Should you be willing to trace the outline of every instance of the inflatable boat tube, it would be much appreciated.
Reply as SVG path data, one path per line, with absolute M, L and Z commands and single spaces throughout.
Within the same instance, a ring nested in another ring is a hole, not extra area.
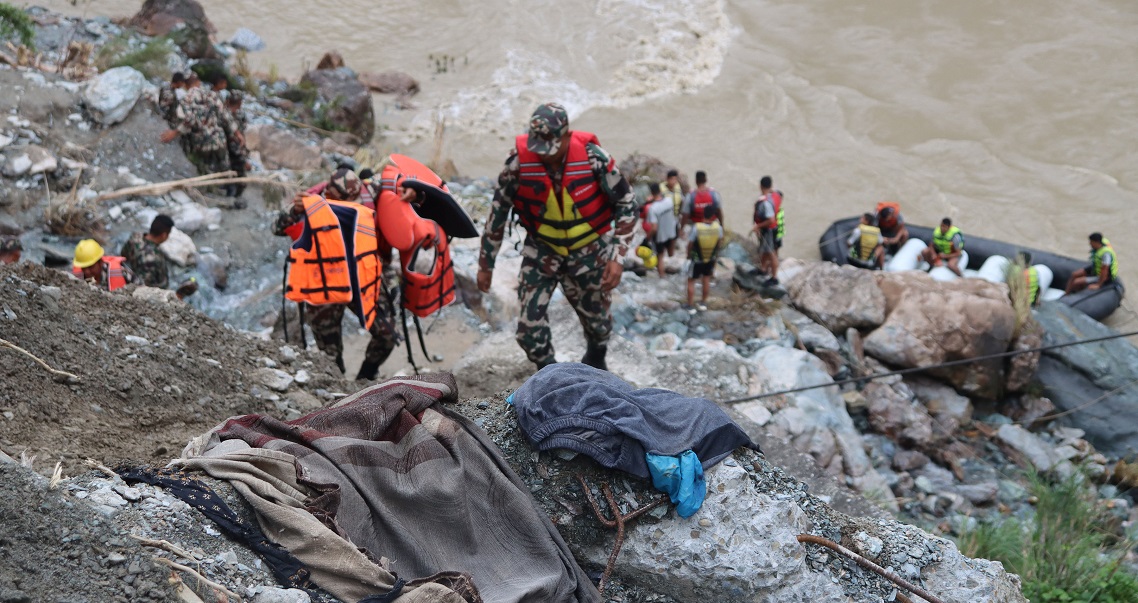
M 1010 243 L 966 235 L 970 264 L 983 266 L 991 256 L 1002 256 L 1010 259 L 1025 251 L 1031 253 L 1034 265 L 1048 268 L 1054 288 L 1064 286 L 1073 272 L 1082 268 L 1088 263 L 1086 259 L 1077 259 Z M 1095 319 L 1102 320 L 1115 311 L 1121 304 L 1125 291 L 1120 279 L 1105 287 L 1095 290 L 1086 290 L 1068 295 L 1061 295 L 1058 300 L 1085 313 Z M 859 223 L 859 217 L 850 217 L 833 222 L 819 239 L 819 250 L 823 259 L 840 265 L 845 264 L 848 251 L 846 240 Z M 932 238 L 932 228 L 907 224 L 911 239 L 887 265 L 887 269 L 901 268 L 900 264 L 911 261 L 906 251 L 912 246 L 922 249 Z M 1055 289 L 1048 289 L 1043 295 L 1043 299 L 1052 299 Z

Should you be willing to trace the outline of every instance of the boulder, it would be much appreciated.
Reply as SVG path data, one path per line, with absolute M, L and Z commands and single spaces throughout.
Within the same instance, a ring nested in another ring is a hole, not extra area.
M 1020 426 L 1012 424 L 1006 424 L 1000 426 L 996 434 L 997 440 L 1018 455 L 1023 462 L 1041 472 L 1050 471 L 1060 460 L 1052 449 L 1044 440 Z
M 970 399 L 959 394 L 951 387 L 931 380 L 919 378 L 907 378 L 905 382 L 941 428 L 945 434 L 951 435 L 960 429 L 971 424 L 974 409 Z
M 885 318 L 885 300 L 871 272 L 847 266 L 840 267 L 830 262 L 818 262 L 810 265 L 786 282 L 786 289 L 793 305 L 816 322 L 836 333 L 844 333 L 847 328 L 870 328 L 879 326 Z
M 337 51 L 333 51 L 325 52 L 315 69 L 318 70 L 331 70 L 345 67 L 345 63 L 341 54 Z
M 360 142 L 366 144 L 374 135 L 375 119 L 372 98 L 368 90 L 359 80 L 355 72 L 345 67 L 340 67 L 335 69 L 318 69 L 310 71 L 303 76 L 300 83 L 302 88 L 309 87 L 315 91 L 317 104 L 314 110 L 322 118 L 321 122 L 333 126 L 329 129 L 346 131 L 359 138 Z
M 107 70 L 89 82 L 83 93 L 83 101 L 94 119 L 105 126 L 111 125 L 124 121 L 141 95 L 147 83 L 144 75 L 131 67 L 124 66 Z
M 1044 394 L 1061 411 L 1077 410 L 1063 419 L 1070 424 L 1085 430 L 1087 439 L 1102 453 L 1119 457 L 1138 451 L 1138 422 L 1118 418 L 1132 416 L 1133 409 L 1138 407 L 1138 388 L 1130 386 L 1138 377 L 1138 349 L 1124 338 L 1096 343 L 1072 346 L 1046 351 L 1040 361 L 1037 379 L 1044 387 Z M 1045 332 L 1043 343 L 1047 345 L 1113 335 L 1117 332 L 1079 311 L 1059 302 L 1044 302 L 1033 313 Z
M 294 381 L 294 377 L 288 373 L 279 369 L 266 367 L 258 369 L 257 374 L 258 381 L 263 385 L 274 391 L 281 392 L 286 392 Z
M 968 359 L 1006 352 L 1014 334 L 1016 315 L 1006 295 L 1006 287 L 978 279 L 966 279 L 950 282 L 938 282 L 921 272 L 875 274 L 884 294 L 887 317 L 884 323 L 864 339 L 865 353 L 887 364 L 904 368 L 927 367 L 951 361 Z M 943 379 L 965 395 L 997 400 L 1004 385 L 1004 361 L 998 359 L 930 370 L 927 374 Z
M 874 468 L 863 447 L 860 435 L 846 409 L 845 402 L 835 386 L 788 394 L 782 400 L 764 399 L 773 415 L 767 427 L 772 435 L 790 440 L 797 449 L 813 456 L 819 465 L 835 475 L 844 474 L 849 485 L 871 499 L 875 497 L 890 508 L 896 509 L 896 503 L 891 496 L 882 496 L 890 490 L 884 479 Z M 807 352 L 775 346 L 759 349 L 750 359 L 762 391 L 768 392 L 833 382 L 822 361 Z
M 880 381 L 874 381 L 865 386 L 863 394 L 868 402 L 868 412 L 869 424 L 874 430 L 907 447 L 926 447 L 935 445 L 932 419 L 922 405 L 915 401 L 913 394 L 904 383 L 891 384 Z
M 167 304 L 174 303 L 179 301 L 175 291 L 167 289 L 162 289 L 143 286 L 139 286 L 133 290 L 132 297 L 153 303 L 162 304 Z
M 162 36 L 169 35 L 190 59 L 215 59 L 221 57 L 212 44 L 212 35 L 216 33 L 216 28 L 206 16 L 203 6 L 195 0 L 146 0 L 138 12 L 129 20 L 129 25 L 150 36 Z
M 191 237 L 177 227 L 174 227 L 171 231 L 169 238 L 159 246 L 160 251 L 176 264 L 180 266 L 187 266 L 195 263 L 197 254 L 196 246 Z
M 387 71 L 380 73 L 360 73 L 358 78 L 370 91 L 387 94 L 396 94 L 400 96 L 411 97 L 420 91 L 419 83 L 408 74 L 398 71 Z
M 222 217 L 221 209 L 208 207 L 192 202 L 173 206 L 168 213 L 178 228 L 187 233 L 195 233 L 201 230 L 215 228 L 220 225 Z
M 1007 362 L 1007 373 L 1005 379 L 1005 391 L 1012 393 L 1023 391 L 1033 380 L 1037 371 L 1041 352 L 1031 352 L 1010 357 Z M 1042 347 L 1043 331 L 1036 321 L 1031 320 L 1022 326 L 1019 333 L 1011 343 L 1009 351 L 1024 351 Z
M 240 27 L 235 32 L 229 41 L 230 45 L 249 52 L 253 52 L 263 50 L 265 46 L 263 39 L 257 34 L 248 28 Z
M 318 146 L 311 145 L 291 131 L 266 124 L 251 126 L 246 132 L 246 143 L 249 150 L 258 153 L 265 168 L 270 170 L 283 168 L 300 171 L 318 170 L 323 165 L 323 159 Z

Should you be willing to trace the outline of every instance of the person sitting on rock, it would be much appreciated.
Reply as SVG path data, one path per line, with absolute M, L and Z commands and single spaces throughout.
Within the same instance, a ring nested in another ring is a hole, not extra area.
M 848 258 L 851 264 L 861 267 L 880 270 L 884 265 L 884 249 L 881 230 L 875 224 L 875 215 L 867 212 L 861 218 L 858 226 L 851 234 L 847 241 L 849 248 L 849 254 Z
M 165 289 L 169 288 L 169 268 L 166 255 L 160 250 L 160 246 L 168 239 L 174 226 L 174 221 L 168 215 L 158 214 L 152 222 L 148 232 L 134 232 L 123 246 L 120 252 L 135 278 L 134 282 L 150 287 Z M 177 297 L 181 300 L 197 291 L 197 281 L 190 281 L 177 288 Z
M 943 264 L 959 277 L 964 277 L 959 264 L 964 248 L 964 239 L 961 230 L 957 227 L 953 226 L 950 218 L 945 217 L 933 232 L 933 241 L 921 252 L 921 258 L 932 267 L 937 267 Z
M 910 236 L 898 203 L 886 201 L 878 204 L 876 212 L 876 225 L 880 228 L 885 252 L 890 255 L 895 255 L 908 240 Z
M 1090 256 L 1090 264 L 1073 272 L 1069 279 L 1065 291 L 1067 295 L 1085 289 L 1096 290 L 1106 285 L 1112 284 L 1118 277 L 1119 269 L 1116 255 L 1110 241 L 1100 233 L 1096 232 L 1088 236 L 1091 249 Z
M 18 238 L 13 237 L 0 239 L 0 265 L 16 263 L 20 261 L 23 249 L 22 245 Z
M 132 272 L 125 264 L 125 259 L 120 256 L 106 256 L 103 247 L 93 239 L 84 239 L 77 244 L 74 254 L 72 275 L 107 291 L 114 291 L 134 282 L 134 276 Z
M 359 202 L 361 187 L 360 179 L 350 167 L 340 166 L 333 173 L 320 193 L 305 192 L 297 194 L 293 199 L 291 208 L 281 212 L 273 226 L 273 234 L 280 236 L 288 236 L 296 240 L 302 234 L 305 215 L 304 197 L 319 193 L 327 200 L 336 201 Z M 307 320 L 319 349 L 335 359 L 337 365 L 344 373 L 342 322 L 347 304 L 312 305 L 302 301 L 307 309 Z M 374 320 L 369 331 L 371 338 L 366 349 L 364 359 L 356 376 L 356 380 L 374 380 L 378 374 L 379 368 L 398 344 L 398 338 L 394 330 L 394 324 L 389 317 L 381 315 Z M 390 246 L 382 240 L 379 245 L 381 259 L 386 267 L 391 265 Z

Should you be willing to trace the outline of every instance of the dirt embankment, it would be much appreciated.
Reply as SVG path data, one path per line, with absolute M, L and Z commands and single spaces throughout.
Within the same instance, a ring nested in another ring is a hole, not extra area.
M 26 263 L 0 269 L 0 337 L 23 348 L 56 369 L 80 376 L 76 383 L 50 374 L 30 357 L 0 346 L 0 449 L 17 459 L 24 453 L 38 456 L 35 466 L 44 472 L 61 459 L 71 475 L 85 456 L 110 464 L 118 460 L 164 460 L 177 455 L 186 442 L 229 416 L 251 413 L 268 413 L 291 418 L 315 408 L 335 392 L 350 391 L 334 366 L 320 353 L 297 351 L 228 328 L 179 302 L 161 303 L 133 297 L 127 290 L 107 295 L 64 274 Z

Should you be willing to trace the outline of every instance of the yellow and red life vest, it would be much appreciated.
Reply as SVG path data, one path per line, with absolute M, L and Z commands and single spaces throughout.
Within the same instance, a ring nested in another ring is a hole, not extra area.
M 613 205 L 596 179 L 587 151 L 587 144 L 600 145 L 597 137 L 590 132 L 572 131 L 562 176 L 561 197 L 558 198 L 551 179 L 538 155 L 527 149 L 528 134 L 516 137 L 516 147 L 520 164 L 518 188 L 513 200 L 514 210 L 524 228 L 530 233 L 560 255 L 566 255 L 591 243 L 610 230 L 614 214 Z
M 378 252 L 374 211 L 353 202 L 332 201 L 311 194 L 303 199 L 305 214 L 302 233 L 291 247 L 288 260 L 291 265 L 285 294 L 288 299 L 313 305 L 348 304 L 356 314 L 363 328 L 370 328 L 376 317 L 379 307 L 382 267 Z
M 123 264 L 126 258 L 119 256 L 103 256 L 101 260 L 103 273 L 106 275 L 107 289 L 112 292 L 126 286 L 127 282 L 123 270 Z M 72 271 L 75 276 L 83 280 L 83 272 L 81 268 L 73 267 Z

